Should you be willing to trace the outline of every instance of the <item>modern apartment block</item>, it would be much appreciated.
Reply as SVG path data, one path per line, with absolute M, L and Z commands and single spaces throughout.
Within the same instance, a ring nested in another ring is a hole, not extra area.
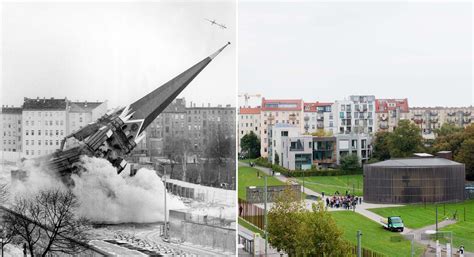
M 304 124 L 303 125 L 305 133 L 312 133 L 320 130 L 333 131 L 333 124 L 332 103 L 312 102 L 304 102 L 304 116 L 303 120 Z
M 253 107 L 242 107 L 240 108 L 239 109 L 238 137 L 239 153 L 240 151 L 240 143 L 242 138 L 246 135 L 252 132 L 257 135 L 260 139 L 260 124 L 261 124 L 260 120 L 260 116 L 261 108 L 259 107 L 251 108 Z
M 349 134 L 353 133 L 360 134 L 358 133 L 372 134 L 375 130 L 375 96 L 371 95 L 353 95 L 347 100 L 340 100 L 335 102 L 332 109 L 334 117 L 334 121 L 333 134 Z
M 371 141 L 371 136 L 367 134 L 339 134 L 332 136 L 327 136 L 319 137 L 301 133 L 299 127 L 287 124 L 278 124 L 269 127 L 269 161 L 291 170 L 299 170 L 310 169 L 312 165 L 322 168 L 334 167 L 340 164 L 340 159 L 349 154 L 357 155 L 361 164 L 367 162 L 370 157 L 372 152 Z
M 296 100 L 271 100 L 262 98 L 262 102 L 260 116 L 261 128 L 260 126 L 261 152 L 261 156 L 268 157 L 269 150 L 268 147 L 268 127 L 273 125 L 280 124 L 287 124 L 294 125 L 300 129 L 300 133 L 304 131 L 303 116 L 303 100 L 300 99 Z
M 301 170 L 310 169 L 312 164 L 312 136 L 310 135 L 301 134 L 298 126 L 287 124 L 277 124 L 269 127 L 270 132 L 269 135 L 269 161 L 292 170 Z
M 2 140 L 0 140 L 0 150 L 7 152 L 21 152 L 22 148 L 22 142 L 21 138 L 22 130 L 22 107 L 14 107 L 2 106 L 0 113 L 0 120 L 2 125 L 0 127 L 0 135 L 2 136 Z
M 403 119 L 407 119 L 409 112 L 408 99 L 376 99 L 375 104 L 376 118 L 376 122 L 377 126 L 376 131 L 388 131 L 390 132 L 394 130 L 398 124 L 399 120 Z
M 347 155 L 357 155 L 361 164 L 362 164 L 368 161 L 372 153 L 372 137 L 368 134 L 357 134 L 354 133 L 350 134 L 342 134 L 336 135 L 336 157 L 337 163 L 339 166 L 341 158 Z
M 442 125 L 446 123 L 456 125 L 461 127 L 465 127 L 474 122 L 474 106 L 468 107 L 461 107 L 457 108 L 453 107 L 412 107 L 409 112 L 408 117 L 412 121 L 419 126 L 422 131 L 423 138 L 431 138 L 431 139 L 435 137 L 434 130 L 439 129 Z

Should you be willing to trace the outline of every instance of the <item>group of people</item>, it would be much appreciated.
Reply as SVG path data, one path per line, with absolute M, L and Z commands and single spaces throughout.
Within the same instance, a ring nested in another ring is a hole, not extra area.
M 336 191 L 334 195 L 326 197 L 326 206 L 332 208 L 341 208 L 348 209 L 355 208 L 356 205 L 362 203 L 362 197 L 352 195 L 346 192 L 346 195 L 340 195 L 338 191 Z

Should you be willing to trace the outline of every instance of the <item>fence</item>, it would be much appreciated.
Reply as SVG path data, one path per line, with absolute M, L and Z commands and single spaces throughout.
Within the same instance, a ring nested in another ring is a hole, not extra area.
M 251 203 L 239 198 L 238 200 L 239 208 L 239 217 L 240 217 L 259 228 L 259 229 L 264 230 L 264 209 L 261 208 Z
M 383 254 L 377 252 L 364 248 L 362 248 L 362 257 L 388 257 Z M 357 245 L 352 245 L 351 249 L 351 253 L 355 256 L 357 256 Z

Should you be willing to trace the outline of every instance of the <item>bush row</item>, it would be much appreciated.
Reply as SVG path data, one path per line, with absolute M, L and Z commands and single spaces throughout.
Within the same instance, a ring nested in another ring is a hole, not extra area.
M 325 176 L 329 176 L 350 175 L 361 174 L 363 173 L 361 169 L 353 170 L 328 169 L 324 170 L 318 169 L 314 166 L 309 170 L 297 170 L 293 171 L 279 165 L 269 163 L 267 158 L 260 157 L 255 160 L 255 164 L 259 166 L 270 168 L 276 172 L 278 172 L 288 177 L 294 177 Z

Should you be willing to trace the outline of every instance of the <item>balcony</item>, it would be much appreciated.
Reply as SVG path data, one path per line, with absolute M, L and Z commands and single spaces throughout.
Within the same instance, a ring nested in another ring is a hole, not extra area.
M 388 120 L 388 116 L 380 116 L 379 119 L 381 121 L 387 121 Z
M 432 123 L 437 123 L 438 122 L 438 118 L 430 117 L 429 121 Z
M 387 123 L 380 123 L 379 125 L 380 129 L 388 129 L 388 127 L 389 127 Z
M 317 126 L 318 129 L 324 129 L 324 124 L 320 123 L 318 123 Z
M 463 119 L 463 124 L 470 124 L 471 122 L 471 118 L 465 118 L 467 119 Z
M 463 116 L 471 116 L 471 112 L 469 111 L 465 111 L 467 112 L 463 112 Z
M 450 116 L 455 116 L 456 114 L 456 112 L 448 112 L 447 115 Z
M 438 112 L 436 111 L 430 111 L 429 115 L 430 113 L 430 116 L 437 116 L 438 114 Z

